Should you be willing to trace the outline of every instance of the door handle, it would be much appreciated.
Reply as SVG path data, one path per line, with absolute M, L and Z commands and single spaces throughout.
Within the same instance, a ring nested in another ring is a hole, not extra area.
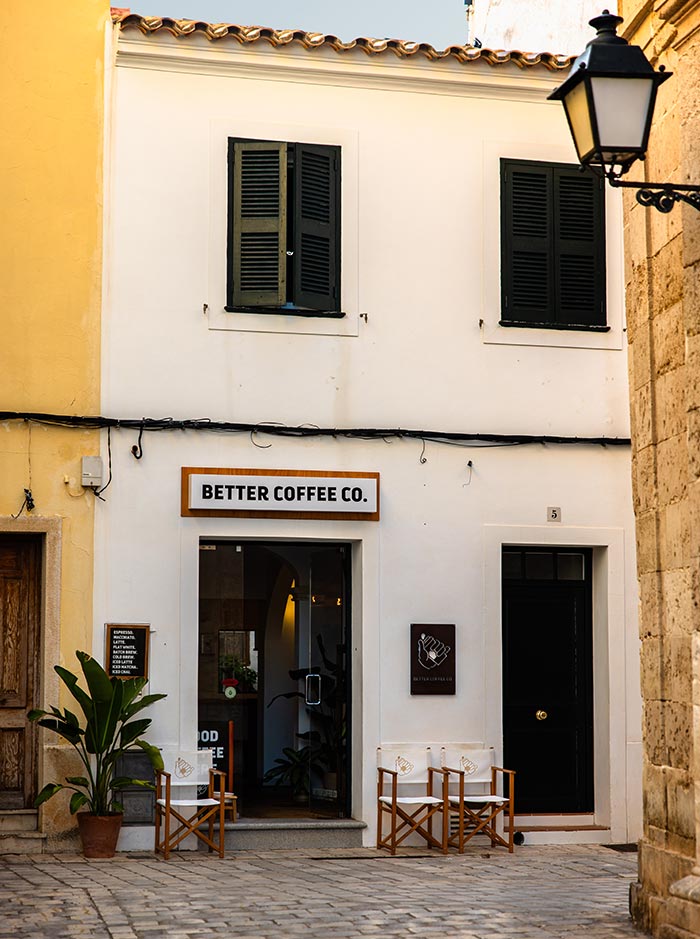
M 321 675 L 318 673 L 308 673 L 305 679 L 305 703 L 308 705 L 321 705 Z
M 544 710 L 540 709 L 536 711 L 535 716 L 538 721 L 545 721 L 548 717 L 548 713 Z

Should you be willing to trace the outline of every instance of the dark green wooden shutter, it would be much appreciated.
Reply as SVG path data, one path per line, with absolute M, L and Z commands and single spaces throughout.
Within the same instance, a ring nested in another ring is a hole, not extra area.
M 547 170 L 503 160 L 502 171 L 502 266 L 503 320 L 529 323 L 541 323 L 550 321 L 554 295 L 550 224 L 551 212 L 551 182 Z
M 235 141 L 233 148 L 232 236 L 231 267 L 232 301 L 235 306 L 279 306 L 286 302 L 287 162 L 287 147 L 285 143 Z
M 340 148 L 297 143 L 295 157 L 295 191 L 294 302 L 298 307 L 334 312 L 340 309 L 339 283 L 340 265 Z
M 566 165 L 503 160 L 501 190 L 501 231 L 502 323 L 567 327 L 605 326 L 605 248 L 604 193 L 602 180 Z
M 557 289 L 557 321 L 565 324 L 588 325 L 604 325 L 606 321 L 605 300 L 605 241 L 603 180 L 576 170 L 556 167 L 552 169 L 554 201 L 554 248 Z

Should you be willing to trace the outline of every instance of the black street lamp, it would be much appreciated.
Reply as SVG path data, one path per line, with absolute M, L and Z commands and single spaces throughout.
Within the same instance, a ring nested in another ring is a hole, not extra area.
M 646 206 L 653 206 L 663 212 L 669 212 L 677 201 L 685 201 L 700 210 L 700 186 L 659 183 L 635 182 L 621 179 L 636 160 L 645 158 L 658 86 L 672 76 L 661 66 L 658 72 L 654 70 L 640 47 L 631 45 L 615 32 L 622 19 L 606 10 L 589 22 L 598 32 L 574 63 L 569 77 L 549 96 L 549 100 L 562 100 L 580 164 L 605 175 L 612 186 L 635 188 L 637 201 Z

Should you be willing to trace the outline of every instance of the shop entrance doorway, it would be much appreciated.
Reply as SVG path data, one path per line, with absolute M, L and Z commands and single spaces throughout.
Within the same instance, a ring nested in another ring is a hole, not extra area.
M 350 546 L 346 544 L 209 541 L 200 542 L 198 703 L 199 747 L 212 747 L 217 767 L 231 773 L 241 817 L 349 817 L 349 765 L 348 752 L 350 705 Z
M 567 814 L 591 813 L 594 809 L 592 595 L 592 549 L 562 548 L 509 547 L 503 549 L 503 674 L 504 764 L 516 772 L 516 813 Z

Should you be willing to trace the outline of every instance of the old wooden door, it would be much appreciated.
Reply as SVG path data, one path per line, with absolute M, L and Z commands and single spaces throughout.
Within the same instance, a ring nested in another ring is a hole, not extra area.
M 15 534 L 0 534 L 0 809 L 30 808 L 36 795 L 36 727 L 27 720 L 27 712 L 36 706 L 39 668 L 41 536 Z

